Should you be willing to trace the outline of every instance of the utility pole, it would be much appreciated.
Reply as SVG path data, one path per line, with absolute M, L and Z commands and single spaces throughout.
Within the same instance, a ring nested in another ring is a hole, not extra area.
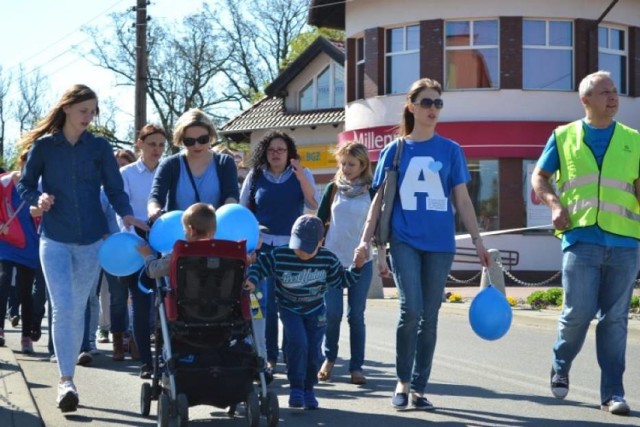
M 142 128 L 146 122 L 146 114 L 147 74 L 147 10 L 148 0 L 136 0 L 137 4 L 134 9 L 136 12 L 136 21 L 135 25 L 136 31 L 136 67 L 135 90 L 135 132 L 136 138 Z

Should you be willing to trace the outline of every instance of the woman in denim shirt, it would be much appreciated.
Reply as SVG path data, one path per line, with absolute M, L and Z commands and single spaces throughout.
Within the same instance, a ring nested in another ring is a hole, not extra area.
M 89 294 L 99 275 L 98 251 L 108 231 L 107 222 L 100 201 L 100 190 L 102 185 L 110 203 L 128 226 L 135 226 L 145 229 L 146 225 L 133 217 L 129 199 L 123 188 L 123 184 L 111 146 L 105 139 L 95 136 L 86 130 L 98 112 L 98 97 L 88 86 L 75 85 L 66 91 L 52 110 L 21 141 L 21 147 L 30 152 L 17 188 L 20 195 L 29 205 L 37 207 L 43 211 L 40 248 L 40 256 L 52 307 L 52 335 L 60 376 L 57 403 L 62 412 L 75 411 L 79 402 L 77 390 L 73 382 L 76 358 L 80 350 L 84 330 L 84 316 Z M 42 192 L 37 188 L 42 179 Z

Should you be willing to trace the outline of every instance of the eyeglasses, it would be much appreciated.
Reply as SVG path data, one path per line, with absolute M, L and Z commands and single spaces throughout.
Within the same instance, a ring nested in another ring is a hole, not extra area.
M 210 141 L 210 137 L 207 133 L 207 135 L 202 135 L 196 138 L 191 138 L 187 137 L 183 138 L 183 143 L 186 147 L 190 147 L 196 144 L 197 143 L 203 145 L 208 144 Z
M 157 148 L 164 149 L 165 147 L 165 143 L 146 142 L 144 142 L 144 143 L 146 146 L 153 148 Z
M 286 148 L 276 148 L 278 149 L 272 148 L 268 148 L 267 151 L 270 154 L 282 154 L 288 151 L 287 150 Z
M 424 98 L 417 102 L 413 102 L 413 105 L 420 106 L 424 108 L 430 108 L 434 105 L 436 109 L 442 109 L 444 104 L 442 99 L 440 98 L 434 99 L 428 98 Z

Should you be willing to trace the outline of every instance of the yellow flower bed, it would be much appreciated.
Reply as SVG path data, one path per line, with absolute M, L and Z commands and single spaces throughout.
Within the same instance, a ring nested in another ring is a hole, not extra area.
M 458 303 L 462 302 L 462 297 L 460 294 L 456 293 L 452 293 L 448 296 L 447 301 L 453 303 Z

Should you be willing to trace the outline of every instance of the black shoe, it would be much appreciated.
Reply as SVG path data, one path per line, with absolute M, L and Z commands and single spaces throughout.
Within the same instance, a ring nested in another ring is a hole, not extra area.
M 141 366 L 140 373 L 140 378 L 143 379 L 151 379 L 152 375 L 152 371 L 151 366 L 148 365 L 148 364 L 144 364 Z
M 14 328 L 18 326 L 20 321 L 20 316 L 18 315 L 11 317 L 11 324 Z
M 392 406 L 398 410 L 404 410 L 408 408 L 409 401 L 408 397 L 408 393 L 395 393 L 392 399 Z
M 39 328 L 34 328 L 31 332 L 31 338 L 33 342 L 38 342 L 41 337 L 41 329 Z
M 569 391 L 569 379 L 568 375 L 562 375 L 556 374 L 552 367 L 550 385 L 553 396 L 559 399 L 564 399 L 567 395 Z
M 429 411 L 433 411 L 436 409 L 435 408 L 431 402 L 424 397 L 419 396 L 414 399 L 412 399 L 411 403 L 414 408 L 420 410 Z

